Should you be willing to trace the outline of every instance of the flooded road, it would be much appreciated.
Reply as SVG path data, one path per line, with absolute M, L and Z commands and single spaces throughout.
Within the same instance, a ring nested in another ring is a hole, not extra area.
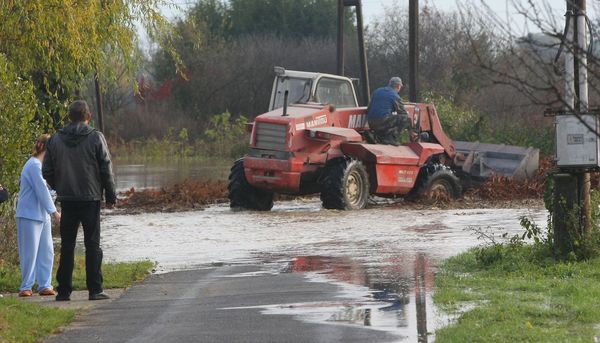
M 114 164 L 115 181 L 117 190 L 122 191 L 127 190 L 133 187 L 137 189 L 154 188 L 171 185 L 189 179 L 203 181 L 226 180 L 228 176 L 232 161 L 228 160 L 192 161 L 178 159 L 169 161 L 116 160 Z
M 337 286 L 338 296 L 328 301 L 297 303 L 267 303 L 250 307 L 265 315 L 289 315 L 303 322 L 350 326 L 393 333 L 401 341 L 410 342 L 432 340 L 431 333 L 451 320 L 432 305 L 431 295 L 436 267 L 442 260 L 480 244 L 470 227 L 488 228 L 499 236 L 506 231 L 510 236 L 523 232 L 519 226 L 519 217 L 528 216 L 543 225 L 547 215 L 544 209 L 407 210 L 388 206 L 376 206 L 360 211 L 333 211 L 321 209 L 319 200 L 278 202 L 271 212 L 232 212 L 227 205 L 215 206 L 197 212 L 105 216 L 103 222 L 103 246 L 105 258 L 120 261 L 148 259 L 158 262 L 158 272 L 211 267 L 245 265 L 259 265 L 261 270 L 226 277 L 256 278 L 293 273 L 303 275 L 305 282 L 327 283 Z M 231 307 L 221 311 L 239 311 L 245 307 Z

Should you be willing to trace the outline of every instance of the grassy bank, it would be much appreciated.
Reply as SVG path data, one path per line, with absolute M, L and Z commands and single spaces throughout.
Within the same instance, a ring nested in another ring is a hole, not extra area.
M 54 332 L 60 327 L 68 324 L 75 318 L 76 311 L 43 306 L 31 303 L 26 303 L 14 298 L 0 298 L 0 342 L 36 342 Z M 108 263 L 103 265 L 104 286 L 106 289 L 113 288 L 124 288 L 144 279 L 149 273 L 154 264 L 149 261 L 126 263 Z M 1 264 L 0 269 L 0 292 L 17 292 L 20 285 L 20 269 L 13 264 Z M 75 290 L 85 290 L 85 261 L 83 256 L 77 256 L 73 277 L 73 285 Z
M 56 329 L 69 323 L 75 318 L 75 311 L 42 306 L 30 303 L 26 303 L 14 298 L 0 298 L 0 342 L 38 342 L 44 337 L 56 331 Z
M 594 342 L 599 335 L 600 308 L 600 258 L 580 262 L 558 262 L 551 258 L 548 249 L 541 245 L 505 244 L 475 249 L 450 259 L 443 264 L 437 277 L 434 301 L 444 309 L 451 312 L 474 306 L 474 308 L 461 315 L 457 322 L 436 332 L 436 342 Z
M 103 264 L 102 269 L 104 280 L 104 288 L 124 288 L 129 286 L 135 282 L 141 281 L 147 276 L 154 265 L 152 261 L 141 261 L 139 262 L 117 263 L 109 263 Z M 10 264 L 0 264 L 0 293 L 5 292 L 18 292 L 21 281 L 20 270 L 18 265 Z M 85 278 L 85 258 L 82 256 L 76 256 L 75 265 L 73 276 L 73 286 L 75 290 L 81 290 L 86 289 Z M 53 273 L 56 274 L 58 259 L 56 259 Z M 56 286 L 56 280 L 52 283 Z

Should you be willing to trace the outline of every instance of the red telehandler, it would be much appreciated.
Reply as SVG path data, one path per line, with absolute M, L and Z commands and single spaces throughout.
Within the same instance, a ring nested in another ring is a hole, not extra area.
M 319 193 L 324 208 L 347 210 L 361 209 L 366 206 L 370 195 L 389 197 L 430 194 L 452 198 L 460 197 L 464 185 L 483 180 L 493 174 L 515 177 L 528 177 L 538 168 L 539 153 L 537 149 L 462 142 L 454 142 L 443 132 L 435 105 L 409 102 L 405 106 L 414 130 L 410 140 L 398 146 L 374 144 L 366 121 L 366 107 L 359 107 L 352 80 L 345 77 L 327 74 L 291 71 L 276 67 L 269 112 L 258 116 L 248 127 L 251 134 L 248 154 L 234 163 L 229 178 L 230 207 L 266 211 L 272 209 L 274 193 L 302 195 Z

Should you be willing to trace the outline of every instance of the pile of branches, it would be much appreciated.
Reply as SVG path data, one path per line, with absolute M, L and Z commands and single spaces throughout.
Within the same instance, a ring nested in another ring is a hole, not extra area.
M 517 200 L 537 198 L 542 198 L 544 194 L 546 180 L 550 172 L 554 168 L 555 164 L 552 158 L 545 158 L 540 161 L 539 167 L 534 176 L 525 180 L 517 180 L 499 176 L 494 176 L 489 179 L 479 186 L 470 189 L 465 193 L 468 196 L 485 200 Z
M 120 194 L 123 200 L 119 201 L 118 208 L 130 212 L 154 212 L 158 211 L 167 212 L 171 212 L 203 208 L 211 204 L 227 201 L 227 183 L 223 181 L 202 181 L 185 180 L 187 181 L 170 186 L 157 189 L 146 189 L 138 191 L 133 187 L 129 190 Z

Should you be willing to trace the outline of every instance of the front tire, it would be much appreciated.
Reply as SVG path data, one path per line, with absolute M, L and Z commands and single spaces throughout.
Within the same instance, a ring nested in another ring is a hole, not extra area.
M 228 195 L 230 202 L 230 207 L 233 209 L 245 209 L 261 211 L 270 211 L 273 206 L 273 193 L 269 191 L 261 190 L 250 185 L 247 180 L 245 175 L 244 168 L 243 159 L 238 159 L 233 165 L 229 176 Z
M 444 165 L 438 164 L 427 166 L 423 171 L 423 175 L 424 179 L 422 184 L 419 188 L 418 193 L 421 198 L 437 201 L 441 200 L 444 201 L 461 198 L 462 192 L 462 187 L 460 181 L 451 169 Z
M 331 160 L 326 165 L 321 183 L 321 190 L 320 197 L 323 207 L 327 209 L 350 210 L 362 209 L 366 207 L 369 196 L 369 180 L 368 175 L 364 166 L 360 161 L 344 157 Z

